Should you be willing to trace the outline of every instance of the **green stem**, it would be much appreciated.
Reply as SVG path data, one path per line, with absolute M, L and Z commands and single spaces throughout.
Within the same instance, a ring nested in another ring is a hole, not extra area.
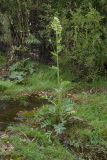
M 58 87 L 60 87 L 60 80 L 59 67 L 59 57 L 58 53 L 59 55 L 58 50 L 58 34 L 56 32 L 56 48 L 57 60 L 57 79 Z
M 56 47 L 57 61 L 57 79 L 58 89 L 60 89 L 60 75 L 59 70 L 60 72 L 59 67 L 59 59 L 58 46 L 58 34 L 56 32 Z M 58 96 L 58 111 L 60 114 L 61 108 L 61 95 L 59 91 Z

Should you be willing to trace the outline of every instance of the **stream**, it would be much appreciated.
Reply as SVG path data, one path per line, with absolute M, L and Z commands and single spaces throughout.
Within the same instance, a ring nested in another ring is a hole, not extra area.
M 29 100 L 26 104 L 27 105 L 22 105 L 18 102 L 11 101 L 7 102 L 3 101 L 0 101 L 0 131 L 4 131 L 9 125 L 20 122 L 22 120 L 20 116 L 20 118 L 18 117 L 17 116 L 18 113 L 22 111 L 30 111 L 41 106 L 46 103 L 45 100 L 35 99 L 36 100 L 31 101 L 33 100 Z

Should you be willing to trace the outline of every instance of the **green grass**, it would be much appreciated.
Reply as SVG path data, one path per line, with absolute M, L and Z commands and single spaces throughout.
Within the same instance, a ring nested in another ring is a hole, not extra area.
M 28 86 L 30 86 L 35 89 L 38 90 L 45 90 L 55 88 L 57 83 L 56 82 L 56 71 L 55 71 L 48 67 L 44 65 L 40 65 L 38 68 L 37 72 L 35 73 L 31 76 L 30 77 L 27 81 L 28 82 L 26 82 Z
M 61 145 L 57 139 L 52 141 L 50 141 L 46 133 L 39 131 L 28 126 L 22 125 L 20 125 L 15 127 L 10 127 L 11 132 L 11 136 L 10 137 L 6 136 L 8 137 L 2 139 L 2 146 L 4 142 L 6 146 L 7 142 L 8 142 L 8 147 L 10 143 L 11 144 L 13 148 L 13 149 L 9 151 L 9 147 L 5 154 L 5 152 L 3 152 L 3 148 L 2 147 L 0 154 L 1 152 L 1 157 L 7 158 L 6 157 L 6 153 L 7 153 L 9 158 L 14 160 L 18 159 L 23 160 L 21 159 L 34 160 L 70 160 L 74 160 L 74 157 Z M 13 133 L 15 134 L 12 134 Z
M 73 116 L 78 117 L 85 123 L 83 124 L 79 124 L 77 123 L 68 127 L 66 131 L 66 135 L 70 144 L 77 149 L 77 153 L 79 154 L 78 148 L 83 148 L 87 147 L 91 149 L 87 156 L 95 157 L 97 154 L 97 150 L 92 149 L 98 147 L 99 151 L 106 149 L 107 151 L 107 97 L 106 93 L 107 89 L 107 82 L 103 79 L 100 80 L 89 83 L 84 82 L 76 83 L 72 83 L 71 90 L 76 92 L 76 96 L 80 103 L 79 104 L 75 104 L 75 108 L 76 112 Z M 28 157 L 28 160 L 32 159 L 36 156 L 41 160 L 49 159 L 56 160 L 67 160 L 66 157 L 68 157 L 68 160 L 75 160 L 71 153 L 70 153 L 60 144 L 58 140 L 53 138 L 54 140 L 52 144 L 48 143 L 48 140 L 44 134 L 42 135 L 41 131 L 33 130 L 27 126 L 22 126 L 24 127 L 19 126 L 19 128 L 14 127 L 15 138 L 13 135 L 11 141 L 15 148 L 14 153 L 11 154 L 13 159 L 17 159 L 24 155 L 25 158 Z M 17 94 L 27 93 L 31 93 L 35 91 L 40 91 L 51 90 L 56 87 L 56 72 L 50 68 L 44 65 L 39 65 L 35 73 L 26 79 L 23 84 L 16 84 L 15 82 L 5 81 L 0 81 L 0 99 L 12 98 L 16 98 Z M 27 144 L 23 143 L 24 140 L 26 140 L 26 137 L 34 138 L 34 141 L 28 141 Z M 84 158 L 84 152 L 80 153 L 80 157 Z M 19 135 L 20 131 L 25 137 Z M 63 75 L 63 80 L 68 77 Z M 42 144 L 40 143 L 42 139 Z
M 77 147 L 84 148 L 90 148 L 90 151 L 88 156 L 97 156 L 98 152 L 96 151 L 107 150 L 107 111 L 107 95 L 101 93 L 99 94 L 90 94 L 84 93 L 86 94 L 79 94 L 78 97 L 81 101 L 81 104 L 76 106 L 75 110 L 76 110 L 75 116 L 80 118 L 84 123 L 85 124 L 76 124 L 67 131 L 67 133 L 69 137 L 70 144 L 71 144 Z M 94 150 L 97 146 L 98 148 L 95 152 Z M 94 151 L 96 155 L 93 155 Z M 84 156 L 85 154 L 86 153 L 81 154 Z M 84 149 L 87 150 L 89 149 Z M 107 152 L 106 153 L 107 155 Z
M 107 95 L 103 94 L 97 94 L 93 95 L 86 95 L 88 96 L 84 98 L 84 95 L 81 95 L 81 98 L 83 102 L 83 104 L 82 104 L 78 107 L 77 108 L 77 116 L 78 116 L 88 121 L 91 126 L 92 124 L 92 126 L 95 130 L 94 129 L 94 134 L 99 135 L 99 138 L 106 139 L 107 137 L 107 124 L 106 126 L 107 120 Z
M 98 152 L 97 151 L 101 152 L 102 151 L 107 150 L 107 99 L 107 95 L 102 92 L 103 93 L 97 93 L 91 94 L 87 92 L 81 92 L 83 93 L 78 92 L 77 96 L 78 100 L 79 98 L 80 104 L 75 104 L 75 108 L 74 108 L 76 112 L 72 115 L 76 117 L 79 117 L 80 120 L 82 120 L 83 124 L 77 122 L 67 128 L 66 133 L 67 138 L 70 145 L 72 145 L 72 149 L 76 148 L 75 154 L 70 152 L 60 144 L 58 138 L 53 136 L 52 138 L 52 142 L 50 142 L 49 138 L 49 134 L 46 133 L 48 132 L 42 132 L 36 128 L 34 129 L 28 125 L 23 125 L 15 126 L 11 128 L 11 135 L 7 141 L 14 146 L 14 151 L 12 152 L 10 157 L 14 159 L 18 159 L 19 157 L 23 157 L 26 159 L 31 160 L 35 159 L 36 156 L 37 160 L 43 160 L 47 159 L 52 160 L 76 160 L 75 155 L 76 154 L 81 158 L 85 159 L 84 157 L 86 156 L 100 160 L 97 156 Z M 86 150 L 89 150 L 89 153 L 85 152 L 79 153 L 80 151 L 81 150 L 77 148 L 82 148 Z M 30 78 L 28 84 L 32 84 L 33 86 L 32 78 L 30 81 Z M 8 86 L 8 88 L 12 88 L 11 83 Z M 98 147 L 98 149 L 95 148 Z
M 7 80 L 3 81 L 4 80 L 0 80 L 0 99 L 10 99 L 15 97 L 20 94 L 25 93 L 31 93 L 37 91 L 43 91 L 51 89 L 49 90 L 51 90 L 56 87 L 57 87 L 56 82 L 56 72 L 50 68 L 44 65 L 39 65 L 34 74 L 27 78 L 23 83 L 24 84 L 16 84 L 15 82 Z
M 103 91 L 107 91 L 107 80 L 105 79 L 100 79 L 89 83 L 87 82 L 83 82 L 73 83 L 72 88 L 74 90 L 78 92 L 79 90 L 79 92 L 83 91 L 87 91 L 94 92 L 92 91 L 96 92 Z
M 52 90 L 52 89 L 57 87 L 56 76 L 56 71 L 45 65 L 43 65 L 39 64 L 36 69 L 35 73 L 34 73 L 23 82 L 23 84 L 16 84 L 15 82 L 7 80 L 0 80 L 0 99 L 9 99 L 14 98 L 18 95 L 27 93 L 31 93 L 37 91 L 39 91 Z M 102 79 L 101 80 L 90 83 L 82 82 L 75 83 L 71 83 L 71 87 L 69 89 L 73 91 L 79 92 L 88 91 L 96 91 L 100 90 L 102 91 L 106 90 L 107 86 L 107 81 L 106 81 Z M 65 74 L 65 72 L 63 72 L 61 77 L 64 79 L 69 80 L 69 75 Z M 72 79 L 71 80 L 72 82 Z

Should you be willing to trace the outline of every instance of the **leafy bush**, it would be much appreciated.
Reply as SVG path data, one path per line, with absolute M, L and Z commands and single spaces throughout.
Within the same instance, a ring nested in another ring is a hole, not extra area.
M 34 64 L 30 61 L 28 60 L 30 59 L 28 59 L 21 61 L 17 62 L 11 66 L 10 65 L 9 71 L 10 73 L 9 78 L 10 80 L 14 80 L 19 83 L 23 81 L 26 77 L 28 75 L 29 75 L 33 74 L 34 70 Z
M 86 8 L 84 7 L 85 8 L 80 8 L 73 12 L 72 13 L 69 18 L 62 18 L 63 22 L 62 22 L 64 26 L 63 36 L 66 37 L 63 41 L 65 47 L 64 48 L 64 52 L 63 56 L 59 57 L 62 64 L 71 68 L 71 72 L 75 75 L 80 78 L 84 78 L 88 80 L 94 80 L 97 76 L 101 74 L 103 70 L 103 65 L 105 60 L 106 54 L 106 49 L 105 45 L 106 41 L 105 30 L 102 24 L 103 18 L 99 12 L 95 9 L 91 7 Z
M 57 104 L 53 103 L 55 104 L 46 105 L 40 108 L 34 115 L 34 123 L 40 128 L 44 130 L 44 129 L 48 131 L 50 131 L 50 133 L 54 133 L 58 135 L 62 134 L 65 130 L 65 125 L 72 114 L 74 112 L 72 112 L 74 108 L 73 106 L 73 102 L 71 100 L 67 99 L 63 100 L 65 101 L 62 101 L 61 105 L 61 109 L 60 114 L 57 110 Z M 52 100 L 51 102 L 53 102 Z M 54 101 L 55 103 L 55 100 Z

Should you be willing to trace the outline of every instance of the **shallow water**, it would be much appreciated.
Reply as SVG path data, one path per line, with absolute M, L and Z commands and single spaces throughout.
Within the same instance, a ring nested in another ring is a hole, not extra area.
M 17 123 L 21 121 L 21 118 L 17 118 L 17 113 L 21 111 L 30 111 L 34 109 L 35 108 L 37 108 L 41 106 L 46 102 L 44 101 L 39 100 L 41 99 L 36 99 L 32 101 L 30 100 L 25 104 L 27 105 L 22 105 L 18 102 L 7 102 L 1 101 L 0 104 L 0 131 L 2 131 L 6 129 L 6 127 L 10 125 L 11 124 Z

